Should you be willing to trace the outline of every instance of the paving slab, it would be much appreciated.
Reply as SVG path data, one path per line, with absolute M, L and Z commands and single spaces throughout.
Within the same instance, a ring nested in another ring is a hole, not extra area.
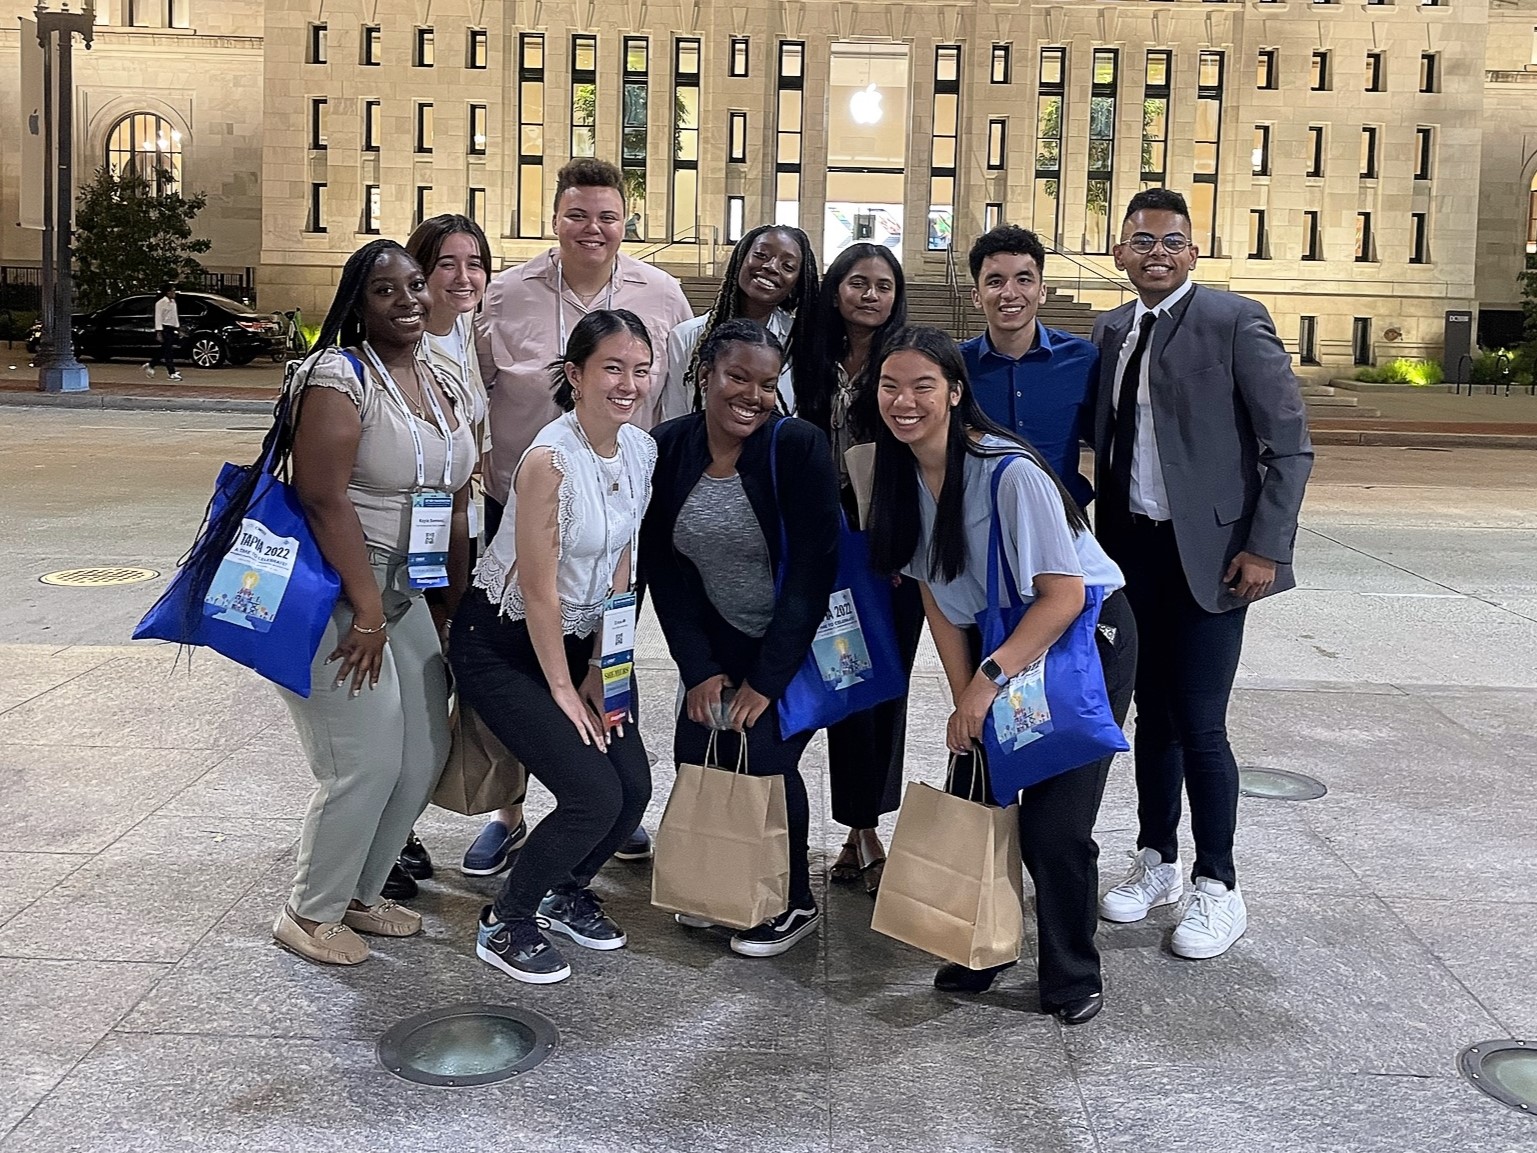
M 65 877 L 90 859 L 89 855 L 57 852 L 20 852 L 0 851 L 0 926 L 50 890 Z

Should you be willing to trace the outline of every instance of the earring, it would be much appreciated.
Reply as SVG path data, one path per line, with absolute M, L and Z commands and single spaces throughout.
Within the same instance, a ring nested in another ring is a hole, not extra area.
M 581 394 L 579 390 L 573 389 L 572 392 L 573 403 L 579 402 L 581 398 Z

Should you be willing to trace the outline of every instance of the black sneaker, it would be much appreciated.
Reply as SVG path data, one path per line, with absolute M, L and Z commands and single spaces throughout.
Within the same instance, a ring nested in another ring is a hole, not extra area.
M 782 954 L 803 938 L 816 930 L 820 922 L 820 914 L 813 903 L 807 902 L 804 906 L 791 908 L 784 913 L 754 928 L 734 934 L 730 942 L 731 950 L 744 956 L 767 957 Z
M 985 993 L 1001 973 L 1014 966 L 1017 962 L 1009 962 L 1001 965 L 977 969 L 973 969 L 954 963 L 947 963 L 937 971 L 933 984 L 936 989 L 947 992 L 966 993 Z
M 381 892 L 381 898 L 399 902 L 413 900 L 418 894 L 418 886 L 416 881 L 398 862 L 392 867 Z
M 552 891 L 541 901 L 536 918 L 540 927 L 566 935 L 579 945 L 596 950 L 612 950 L 624 947 L 628 941 L 624 931 L 603 912 L 600 900 L 587 888 L 564 892 Z
M 637 828 L 613 855 L 615 859 L 623 861 L 642 861 L 653 858 L 653 847 L 651 837 L 643 826 Z
M 562 981 L 571 975 L 570 967 L 558 950 L 545 938 L 532 918 L 523 918 L 507 922 L 497 922 L 492 919 L 492 905 L 482 909 L 478 929 L 477 955 L 485 962 L 519 981 L 536 984 L 548 984 Z
M 434 871 L 429 852 L 413 830 L 399 855 L 398 864 L 405 872 L 418 881 L 429 879 L 433 876 Z

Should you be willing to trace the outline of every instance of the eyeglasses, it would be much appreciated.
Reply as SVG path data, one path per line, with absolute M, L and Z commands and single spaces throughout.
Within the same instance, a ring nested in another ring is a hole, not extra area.
M 1190 247 L 1190 240 L 1179 234 L 1170 234 L 1160 238 L 1140 233 L 1130 238 L 1126 244 L 1132 251 L 1143 255 L 1150 254 L 1161 243 L 1165 251 L 1170 254 L 1177 254 Z

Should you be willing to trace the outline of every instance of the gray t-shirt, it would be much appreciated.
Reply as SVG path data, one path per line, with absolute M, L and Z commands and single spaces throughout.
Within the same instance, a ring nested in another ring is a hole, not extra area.
M 698 569 L 710 602 L 729 624 L 751 637 L 763 637 L 774 612 L 774 586 L 768 549 L 755 514 L 742 486 L 739 474 L 725 479 L 703 475 L 680 509 L 674 529 L 674 545 Z

